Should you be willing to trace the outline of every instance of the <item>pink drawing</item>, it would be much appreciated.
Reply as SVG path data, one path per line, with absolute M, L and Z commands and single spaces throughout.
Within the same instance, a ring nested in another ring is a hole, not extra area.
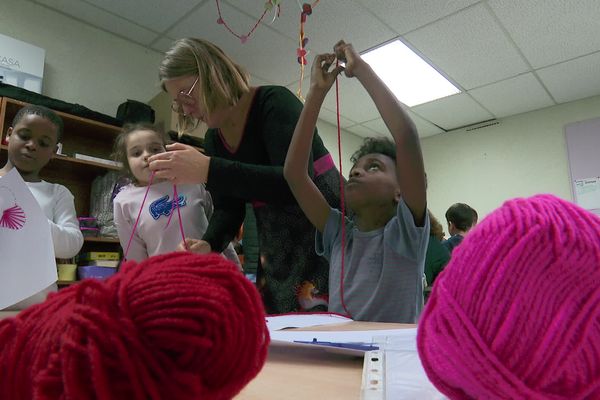
M 22 207 L 17 204 L 16 199 L 14 195 L 11 190 L 6 187 L 3 188 L 7 190 L 12 194 L 14 206 L 13 205 L 5 209 L 1 204 L 0 207 L 0 229 L 2 227 L 14 230 L 18 230 L 22 228 L 25 224 L 27 218 L 25 213 Z
M 17 203 L 15 205 L 3 211 L 0 220 L 0 227 L 4 227 L 9 229 L 18 230 L 24 226 L 26 221 L 26 217 L 25 213 L 21 207 Z

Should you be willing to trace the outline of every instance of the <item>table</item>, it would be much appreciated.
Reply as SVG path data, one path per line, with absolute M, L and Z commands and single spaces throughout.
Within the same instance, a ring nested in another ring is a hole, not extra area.
M 309 349 L 293 347 L 275 346 L 271 345 L 269 349 L 269 354 L 265 365 L 259 375 L 234 399 L 239 400 L 261 400 L 280 399 L 284 400 L 331 399 L 360 399 L 362 379 L 363 358 L 329 353 L 319 349 Z M 352 321 L 347 323 L 299 329 L 300 330 L 372 330 L 412 328 L 416 325 L 408 324 L 376 323 Z
M 339 354 L 328 353 L 319 348 L 311 349 L 294 347 L 276 346 L 271 345 L 269 349 L 268 360 L 259 374 L 235 399 L 240 400 L 310 400 L 360 399 L 361 391 L 363 363 L 363 358 Z M 296 329 L 310 331 L 349 330 L 374 330 L 411 328 L 416 325 L 408 324 L 365 322 L 352 321 L 347 323 Z M 16 315 L 18 312 L 0 311 L 0 319 Z

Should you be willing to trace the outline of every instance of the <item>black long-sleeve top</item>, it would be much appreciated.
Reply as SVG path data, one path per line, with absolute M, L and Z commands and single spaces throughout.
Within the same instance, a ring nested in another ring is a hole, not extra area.
M 284 204 L 296 204 L 295 199 L 283 175 L 283 167 L 294 130 L 302 109 L 302 104 L 296 96 L 285 87 L 277 86 L 264 86 L 257 88 L 247 119 L 242 139 L 237 149 L 228 148 L 218 129 L 209 129 L 206 133 L 204 142 L 206 154 L 211 157 L 207 187 L 213 197 L 215 209 L 204 238 L 210 244 L 213 251 L 222 251 L 235 235 L 244 219 L 246 202 L 258 202 Z M 309 175 L 313 176 L 312 161 L 329 153 L 315 131 L 309 163 Z

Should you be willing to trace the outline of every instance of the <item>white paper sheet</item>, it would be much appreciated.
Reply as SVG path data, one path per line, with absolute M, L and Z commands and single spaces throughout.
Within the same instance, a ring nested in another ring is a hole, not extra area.
M 375 338 L 375 342 L 380 345 L 380 350 L 366 353 L 364 367 L 363 366 L 362 400 L 438 400 L 447 399 L 433 385 L 429 380 L 423 368 L 417 352 L 416 343 L 417 329 L 411 329 L 399 335 Z
M 590 210 L 600 209 L 600 178 L 589 178 L 585 179 L 579 179 L 575 181 L 575 186 L 576 194 L 575 192 L 576 201 L 578 205 L 585 209 Z
M 273 315 L 266 317 L 267 324 L 269 331 L 273 331 L 290 328 L 299 328 L 322 325 L 338 324 L 352 321 L 352 319 L 337 314 L 329 313 L 293 313 L 289 314 Z
M 0 179 L 0 310 L 28 297 L 44 289 L 57 280 L 57 273 L 53 245 L 50 228 L 47 218 L 16 169 L 12 170 Z
M 378 337 L 383 336 L 397 336 L 399 337 L 406 336 L 410 337 L 415 335 L 414 332 L 417 328 L 409 328 L 405 329 L 368 330 L 358 331 L 289 331 L 287 330 L 271 332 L 271 340 L 276 341 L 294 342 L 301 341 L 311 341 L 315 340 L 321 342 L 350 343 L 360 343 L 371 344 L 375 342 Z

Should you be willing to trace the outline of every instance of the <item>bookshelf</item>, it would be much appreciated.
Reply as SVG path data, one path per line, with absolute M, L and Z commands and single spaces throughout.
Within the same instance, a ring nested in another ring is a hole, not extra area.
M 49 182 L 62 184 L 70 190 L 74 197 L 77 216 L 89 216 L 91 186 L 94 179 L 111 171 L 118 171 L 119 167 L 86 160 L 76 159 L 71 155 L 78 153 L 109 160 L 114 140 L 120 131 L 120 127 L 107 124 L 58 111 L 55 112 L 63 119 L 64 127 L 62 155 L 55 155 L 49 163 L 40 173 L 41 178 Z M 4 144 L 7 130 L 12 125 L 12 121 L 19 109 L 28 104 L 21 101 L 6 97 L 0 97 L 0 167 L 6 163 L 8 146 Z M 82 252 L 95 251 L 120 251 L 119 239 L 98 237 L 85 237 Z

